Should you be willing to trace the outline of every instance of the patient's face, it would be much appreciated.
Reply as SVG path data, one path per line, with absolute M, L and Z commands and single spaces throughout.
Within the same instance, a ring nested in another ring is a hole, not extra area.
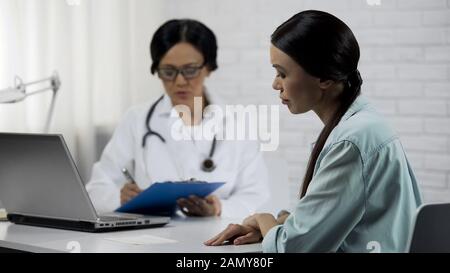
M 160 71 L 159 73 L 166 92 L 171 99 L 173 105 L 186 105 L 192 108 L 195 97 L 203 96 L 204 80 L 210 73 L 205 66 L 196 70 L 199 67 L 203 65 L 204 59 L 203 55 L 189 43 L 182 42 L 175 45 L 167 52 L 161 60 L 159 66 Z M 179 69 L 184 68 L 190 79 L 187 79 L 180 73 L 172 80 L 162 77 L 162 75 L 169 75 L 174 68 Z
M 272 45 L 270 49 L 270 54 L 271 62 L 277 73 L 273 83 L 273 88 L 280 92 L 280 96 L 283 104 L 287 105 L 291 113 L 295 114 L 304 113 L 310 111 L 321 101 L 322 93 L 318 85 L 320 80 L 314 77 L 309 74 L 289 56 L 279 49 Z

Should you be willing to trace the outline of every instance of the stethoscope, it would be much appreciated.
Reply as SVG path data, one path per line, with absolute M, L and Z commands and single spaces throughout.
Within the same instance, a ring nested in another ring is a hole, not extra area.
M 152 130 L 150 125 L 150 121 L 156 107 L 162 100 L 165 96 L 161 96 L 156 102 L 154 102 L 149 111 L 146 117 L 145 123 L 147 131 L 144 135 L 142 139 L 142 148 L 145 149 L 147 138 L 153 135 L 157 137 L 164 143 L 166 143 L 166 141 L 164 137 L 159 134 L 159 133 Z M 208 157 L 202 162 L 201 166 L 201 170 L 209 173 L 214 171 L 216 167 L 215 162 L 214 164 L 213 158 L 215 151 L 217 141 L 216 136 L 214 136 Z

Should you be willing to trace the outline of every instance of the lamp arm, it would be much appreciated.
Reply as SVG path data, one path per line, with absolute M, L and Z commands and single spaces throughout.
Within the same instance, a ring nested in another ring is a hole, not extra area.
M 48 81 L 50 81 L 50 86 L 27 93 L 26 96 L 30 96 L 33 95 L 50 90 L 53 90 L 53 93 L 57 93 L 61 85 L 57 72 L 53 72 L 55 73 L 50 77 L 32 82 L 26 83 L 21 83 L 17 86 L 24 88 L 28 86 Z
M 44 130 L 45 133 L 49 133 L 51 122 L 55 106 L 57 92 L 53 92 L 52 94 L 52 98 L 51 103 L 47 116 L 47 118 Z
M 47 87 L 45 88 L 40 89 L 27 93 L 26 92 L 26 97 L 32 96 L 46 91 L 54 89 L 51 87 Z
M 48 81 L 51 81 L 53 79 L 53 75 L 52 77 L 44 78 L 46 79 L 37 80 L 32 82 L 26 83 L 21 83 L 21 85 L 26 86 L 32 85 Z

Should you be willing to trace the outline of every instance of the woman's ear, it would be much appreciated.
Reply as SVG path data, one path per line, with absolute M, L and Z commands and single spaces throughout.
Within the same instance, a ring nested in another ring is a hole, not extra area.
M 320 89 L 325 90 L 331 87 L 331 86 L 336 82 L 332 80 L 318 79 L 318 85 Z

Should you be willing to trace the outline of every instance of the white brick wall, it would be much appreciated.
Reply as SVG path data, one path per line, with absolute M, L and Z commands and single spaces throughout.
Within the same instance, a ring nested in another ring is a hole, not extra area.
M 409 158 L 415 170 L 426 202 L 450 201 L 450 0 L 381 0 L 381 6 L 369 6 L 364 0 L 316 0 L 312 1 L 290 0 L 213 0 L 172 0 L 165 3 L 164 18 L 190 17 L 201 20 L 215 31 L 219 42 L 219 69 L 207 84 L 213 92 L 218 92 L 231 103 L 249 103 L 278 104 L 277 94 L 270 88 L 274 73 L 269 63 L 268 47 L 270 34 L 282 22 L 297 12 L 306 9 L 321 9 L 332 13 L 344 20 L 353 30 L 360 44 L 362 54 L 360 68 L 364 80 L 363 93 L 368 96 L 399 132 Z M 320 121 L 312 114 L 293 116 L 285 109 L 281 110 L 281 145 L 277 153 L 286 159 L 288 163 L 292 205 L 296 199 L 310 151 L 310 144 L 321 129 Z

